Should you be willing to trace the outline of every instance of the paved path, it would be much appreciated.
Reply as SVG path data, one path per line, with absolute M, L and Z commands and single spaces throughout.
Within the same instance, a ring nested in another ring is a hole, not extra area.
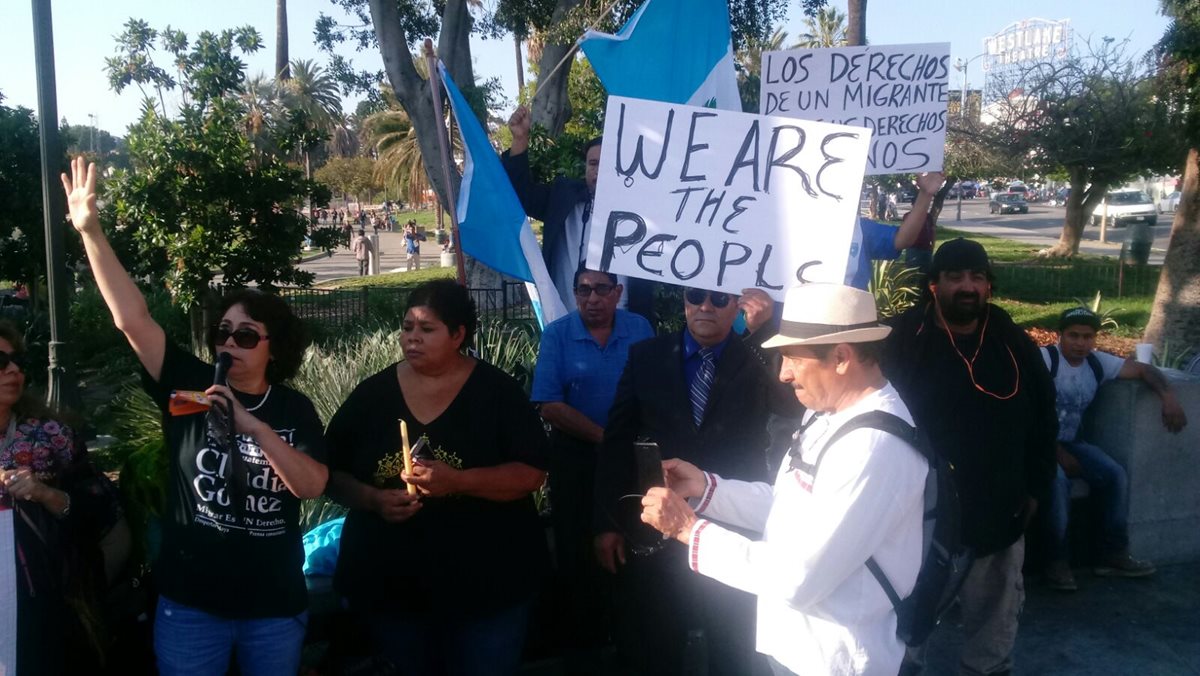
M 352 252 L 346 247 L 338 247 L 331 256 L 321 256 L 302 263 L 299 268 L 316 273 L 316 282 L 338 278 L 358 276 L 358 264 Z M 381 252 L 380 261 L 380 272 L 405 271 L 405 245 L 402 232 L 391 232 L 381 231 L 379 235 Z M 422 268 L 439 267 L 441 248 L 430 236 L 430 240 L 422 243 Z
M 1041 248 L 1047 248 L 1057 243 L 1062 229 L 1064 208 L 1034 203 L 1027 214 L 989 215 L 986 200 L 969 200 L 963 202 L 962 220 L 956 222 L 957 204 L 948 200 L 939 218 L 938 224 L 943 227 L 1019 241 Z M 1108 227 L 1106 235 L 1107 242 L 1099 242 L 1099 228 L 1090 225 L 1085 227 L 1079 253 L 1116 257 L 1120 255 L 1121 246 L 1130 231 L 1129 227 Z M 1154 238 L 1150 259 L 1151 264 L 1161 264 L 1168 244 L 1171 225 L 1171 214 L 1164 214 L 1159 217 L 1159 224 L 1152 227 Z

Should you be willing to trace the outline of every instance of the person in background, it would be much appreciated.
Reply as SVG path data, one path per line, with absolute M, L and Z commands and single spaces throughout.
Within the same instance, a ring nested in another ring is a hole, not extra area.
M 584 146 L 585 177 L 581 180 L 559 176 L 549 185 L 536 182 L 531 172 L 528 153 L 531 119 L 529 110 L 521 105 L 510 118 L 509 125 L 513 139 L 511 148 L 501 155 L 501 161 L 523 208 L 529 216 L 543 222 L 542 253 L 549 273 L 560 295 L 564 307 L 572 307 L 574 303 L 572 284 L 575 271 L 585 264 L 587 243 L 590 235 L 591 219 L 600 163 L 602 138 L 596 137 Z M 654 323 L 654 283 L 644 280 L 618 276 L 618 280 L 625 289 L 620 307 L 629 310 Z
M 775 446 L 772 430 L 790 437 L 803 410 L 789 388 L 776 378 L 777 371 L 758 347 L 765 338 L 775 303 L 760 289 L 745 289 L 742 296 L 690 287 L 684 293 L 685 329 L 634 344 L 620 379 L 599 450 L 594 517 L 595 549 L 602 568 L 616 576 L 617 617 L 614 626 L 618 650 L 631 672 L 657 675 L 683 673 L 689 636 L 704 635 L 710 674 L 738 676 L 762 673 L 769 667 L 754 648 L 754 597 L 701 576 L 689 575 L 685 565 L 686 551 L 678 546 L 646 551 L 627 541 L 628 530 L 619 517 L 622 496 L 641 496 L 636 442 L 644 438 L 657 444 L 663 458 L 679 458 L 736 480 L 765 481 L 769 476 L 769 449 Z M 732 331 L 736 316 L 744 309 L 749 333 L 744 337 Z
M 893 226 L 864 217 L 859 217 L 851 249 L 850 257 L 846 272 L 845 283 L 856 288 L 868 289 L 872 277 L 871 260 L 893 260 L 921 238 L 932 199 L 944 182 L 944 175 L 938 171 L 919 175 L 916 182 L 918 192 L 912 206 L 899 227 Z
M 1053 385 L 1036 346 L 1008 314 L 991 302 L 995 280 L 987 253 L 979 243 L 959 238 L 943 243 L 935 254 L 920 303 L 885 322 L 894 328 L 885 341 L 884 372 L 914 416 L 918 428 L 928 435 L 931 448 L 955 466 L 960 498 L 963 542 L 976 556 L 959 594 L 965 640 L 961 652 L 961 674 L 1009 674 L 1024 595 L 1023 567 L 1026 529 L 1039 506 L 1048 503 L 1054 471 L 1054 448 L 1057 429 Z M 921 667 L 922 653 L 912 650 L 902 673 L 913 673 Z
M 1101 318 L 1085 306 L 1064 310 L 1059 322 L 1060 340 L 1057 345 L 1040 348 L 1056 388 L 1056 405 L 1059 423 L 1056 476 L 1050 502 L 1045 513 L 1049 544 L 1049 560 L 1046 570 L 1047 586 L 1062 591 L 1073 591 L 1078 588 L 1070 567 L 1067 537 L 1072 478 L 1082 478 L 1103 503 L 1103 539 L 1102 560 L 1093 572 L 1099 576 L 1143 577 L 1151 575 L 1157 570 L 1151 562 L 1134 559 L 1130 554 L 1127 522 L 1129 506 L 1128 478 L 1124 468 L 1100 448 L 1079 438 L 1082 417 L 1103 384 L 1115 379 L 1141 379 L 1162 399 L 1162 423 L 1169 432 L 1178 433 L 1187 425 L 1186 415 L 1165 376 L 1156 367 L 1095 350 L 1096 337 L 1101 325 Z
M 587 659 L 585 653 L 602 645 L 608 627 L 604 579 L 592 551 L 592 512 L 597 445 L 601 442 L 619 379 L 624 368 L 631 345 L 653 337 L 653 330 L 644 317 L 616 308 L 623 289 L 613 274 L 581 269 L 575 275 L 576 310 L 544 327 L 530 398 L 539 405 L 542 418 L 551 425 L 550 466 L 549 481 L 560 586 L 568 602 L 569 626 L 562 627 L 569 646 L 568 660 Z
M 209 328 L 207 348 L 214 357 L 228 359 L 227 385 L 214 384 L 214 367 L 171 343 L 149 312 L 145 298 L 116 257 L 100 225 L 96 205 L 96 167 L 79 157 L 72 162 L 72 176 L 62 175 L 72 222 L 81 238 L 100 293 L 142 367 L 142 386 L 161 411 L 169 475 L 160 554 L 154 573 L 160 595 L 155 615 L 154 643 L 160 675 L 224 676 L 235 653 L 240 672 L 248 676 L 295 676 L 307 623 L 307 592 L 302 570 L 300 502 L 323 494 L 327 479 L 320 419 L 308 397 L 282 384 L 296 374 L 308 344 L 303 325 L 283 299 L 254 290 L 236 291 L 222 298 L 218 323 Z M 218 406 L 227 429 L 210 426 L 209 408 Z
M 411 220 L 407 223 L 404 234 L 406 255 L 406 270 L 409 271 L 419 270 L 421 266 L 420 253 L 420 242 L 425 241 L 425 235 L 417 231 L 417 225 L 415 220 Z
M 351 509 L 344 526 L 333 585 L 368 630 L 375 651 L 406 674 L 510 675 L 518 670 L 531 611 L 548 572 L 548 552 L 533 497 L 545 478 L 547 443 L 542 424 L 520 385 L 510 375 L 465 353 L 476 328 L 476 309 L 466 289 L 451 280 L 438 280 L 418 287 L 410 295 L 399 338 L 405 357 L 359 384 L 334 415 L 326 431 L 332 470 L 328 496 Z M 405 472 L 398 420 L 405 420 L 410 444 L 425 443 L 410 472 Z
M 763 345 L 783 353 L 779 380 L 790 386 L 808 414 L 772 484 L 733 480 L 678 459 L 665 460 L 667 487 L 652 488 L 642 501 L 642 520 L 686 546 L 689 569 L 757 596 L 757 650 L 770 656 L 774 674 L 896 675 L 906 647 L 896 634 L 897 615 L 885 590 L 868 567 L 872 561 L 902 598 L 912 592 L 921 563 L 926 459 L 905 439 L 881 430 L 855 426 L 858 416 L 885 414 L 911 428 L 912 416 L 880 370 L 881 341 L 891 329 L 879 325 L 873 296 L 865 291 L 833 284 L 808 284 L 788 290 L 780 333 Z M 716 520 L 764 534 L 757 539 L 720 525 Z
M 358 264 L 359 276 L 366 276 L 369 272 L 370 261 L 373 248 L 371 241 L 366 238 L 364 230 L 360 228 L 357 233 L 351 244 L 351 249 Z

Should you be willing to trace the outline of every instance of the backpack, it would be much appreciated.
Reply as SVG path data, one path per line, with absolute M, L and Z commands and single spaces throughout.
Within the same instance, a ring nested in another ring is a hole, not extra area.
M 1102 384 L 1104 377 L 1104 369 L 1098 357 L 1093 352 L 1089 352 L 1086 357 L 1086 361 L 1092 371 L 1098 385 Z M 1058 370 L 1060 358 L 1060 354 L 1056 345 L 1051 345 L 1046 347 L 1050 362 L 1049 370 L 1052 380 L 1056 377 Z
M 954 602 L 974 559 L 973 554 L 962 541 L 961 509 L 956 482 L 956 469 L 950 462 L 932 450 L 925 436 L 902 419 L 890 413 L 876 410 L 861 414 L 844 423 L 825 443 L 813 465 L 803 464 L 815 484 L 817 471 L 828 448 L 848 433 L 861 428 L 876 429 L 897 437 L 909 444 L 928 460 L 929 466 L 924 491 L 924 506 L 922 562 L 912 593 L 902 600 L 873 557 L 868 558 L 865 565 L 881 586 L 897 613 L 897 635 L 907 646 L 919 646 L 925 641 Z

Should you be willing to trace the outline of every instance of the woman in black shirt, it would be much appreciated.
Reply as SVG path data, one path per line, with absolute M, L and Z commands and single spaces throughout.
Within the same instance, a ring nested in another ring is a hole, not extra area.
M 400 336 L 406 359 L 361 382 L 335 415 L 326 432 L 331 472 L 329 495 L 350 508 L 343 532 L 334 585 L 369 627 L 377 650 L 407 674 L 512 674 L 518 669 L 531 605 L 546 570 L 548 553 L 531 494 L 545 479 L 546 439 L 541 423 L 523 390 L 509 375 L 464 353 L 475 329 L 475 310 L 467 291 L 450 280 L 428 283 L 412 293 Z M 411 443 L 424 439 L 430 448 L 426 459 L 416 461 L 411 474 L 404 473 L 398 419 L 406 422 Z M 406 493 L 405 482 L 417 487 L 417 496 Z
M 209 347 L 215 356 L 229 354 L 228 386 L 214 384 L 214 368 L 168 342 L 164 332 L 150 315 L 144 298 L 118 260 L 99 225 L 96 207 L 95 167 L 78 158 L 72 164 L 72 177 L 62 176 L 74 225 L 81 235 L 100 292 L 143 367 L 143 386 L 162 410 L 170 473 L 160 558 L 154 566 L 160 597 L 155 620 L 155 649 L 160 674 L 225 675 L 235 646 L 241 674 L 295 676 L 307 621 L 299 511 L 300 500 L 322 495 L 328 477 L 320 419 L 308 398 L 281 384 L 295 374 L 307 344 L 302 325 L 282 299 L 249 289 L 224 298 L 219 323 L 210 330 Z M 232 431 L 213 431 L 203 410 L 172 416 L 172 397 L 186 391 L 200 391 L 232 415 Z

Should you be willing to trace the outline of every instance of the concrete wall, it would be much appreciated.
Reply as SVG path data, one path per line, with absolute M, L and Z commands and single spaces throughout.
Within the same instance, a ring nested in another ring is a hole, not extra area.
M 1130 502 L 1129 525 L 1131 550 L 1135 556 L 1159 563 L 1200 561 L 1200 378 L 1171 380 L 1188 417 L 1189 425 L 1180 434 L 1171 434 L 1162 426 L 1160 399 L 1142 381 L 1115 381 L 1102 387 L 1084 420 L 1082 438 L 1102 448 L 1126 468 L 1130 482 Z

